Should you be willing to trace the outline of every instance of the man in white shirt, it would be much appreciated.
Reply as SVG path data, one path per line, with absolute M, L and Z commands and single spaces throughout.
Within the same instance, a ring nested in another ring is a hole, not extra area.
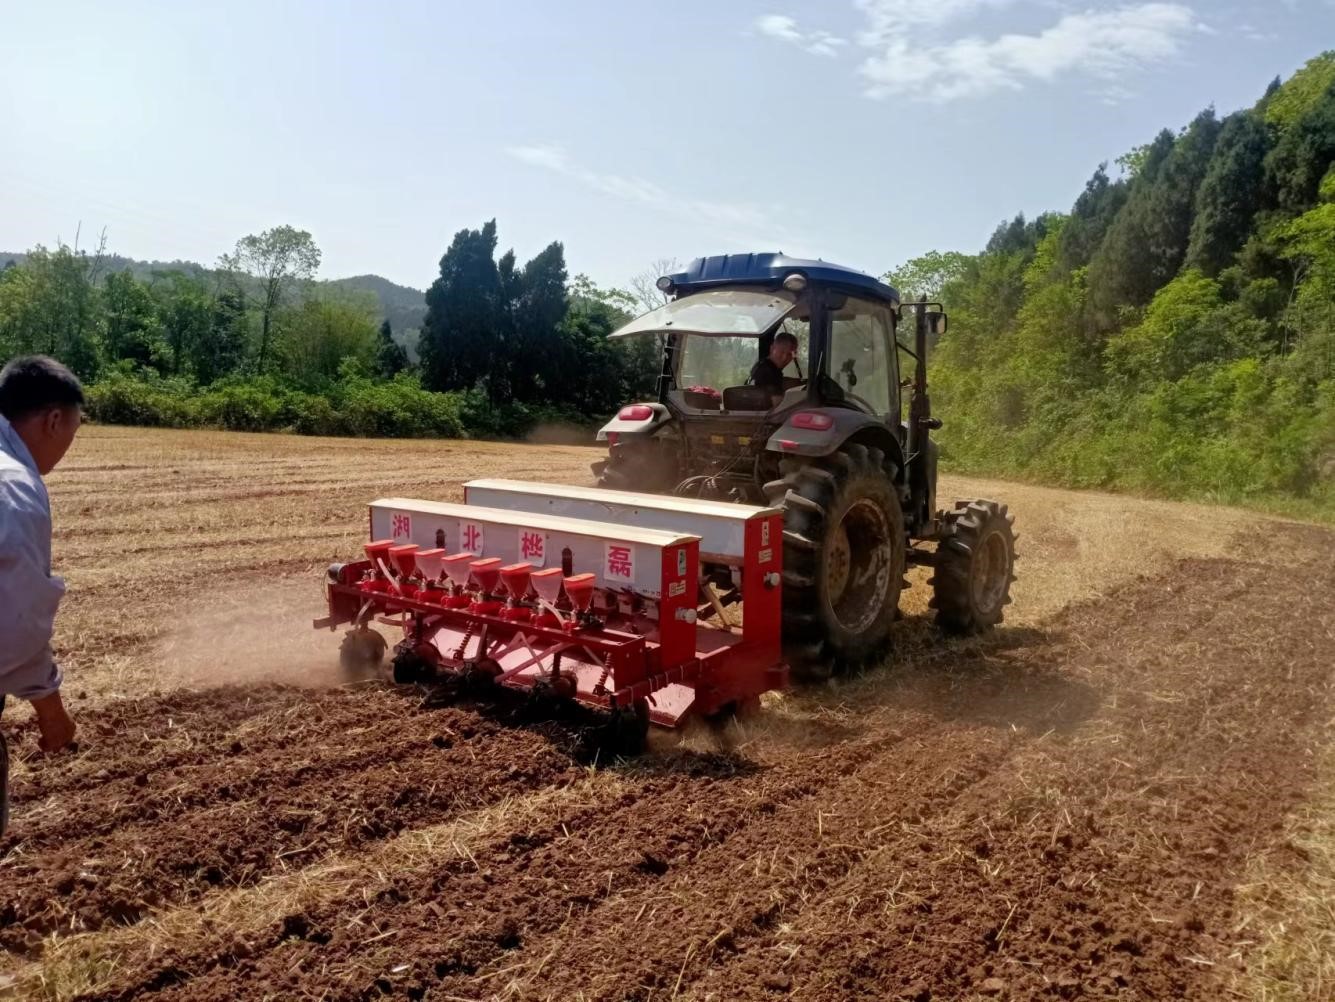
M 51 521 L 49 501 L 43 478 L 63 458 L 80 426 L 83 395 L 78 379 L 60 363 L 40 355 L 12 359 L 0 372 L 0 713 L 7 695 L 30 701 L 35 709 L 41 734 L 40 747 L 47 752 L 59 751 L 71 742 L 76 729 L 60 698 L 61 673 L 50 652 L 56 611 L 65 589 L 63 580 L 51 574 Z M 7 760 L 0 736 L 0 833 L 7 822 Z

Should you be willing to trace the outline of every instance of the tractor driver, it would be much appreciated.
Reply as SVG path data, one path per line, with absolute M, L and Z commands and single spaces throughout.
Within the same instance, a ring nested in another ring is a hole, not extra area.
M 750 383 L 767 391 L 770 398 L 772 408 L 780 403 L 789 384 L 785 379 L 782 371 L 794 360 L 798 347 L 797 337 L 787 331 L 781 331 L 773 337 L 767 357 L 758 361 L 750 372 Z

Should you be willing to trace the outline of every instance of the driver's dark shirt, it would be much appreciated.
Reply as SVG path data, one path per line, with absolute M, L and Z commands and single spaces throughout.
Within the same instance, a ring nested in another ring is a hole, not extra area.
M 767 357 L 757 362 L 751 371 L 750 378 L 753 385 L 763 388 L 773 396 L 782 396 L 784 392 L 784 379 L 781 369 Z

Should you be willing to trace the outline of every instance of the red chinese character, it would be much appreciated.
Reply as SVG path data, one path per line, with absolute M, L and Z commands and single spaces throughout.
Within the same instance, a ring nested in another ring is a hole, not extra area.
M 411 520 L 409 515 L 400 513 L 395 513 L 392 519 L 392 530 L 391 534 L 393 538 L 411 536 Z
M 607 577 L 631 578 L 632 572 L 631 553 L 629 547 L 610 545 L 607 550 Z
M 466 524 L 463 530 L 463 547 L 465 551 L 477 553 L 480 549 L 480 531 L 478 526 L 474 524 Z
M 541 533 L 535 532 L 521 531 L 520 540 L 521 559 L 536 558 L 540 561 L 544 556 L 544 539 Z

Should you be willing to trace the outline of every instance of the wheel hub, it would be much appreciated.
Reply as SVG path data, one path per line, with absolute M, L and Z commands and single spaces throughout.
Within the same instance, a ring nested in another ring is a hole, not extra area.
M 970 585 L 975 606 L 983 613 L 990 614 L 997 609 L 1005 593 L 1010 571 L 1006 543 L 1001 533 L 993 531 L 983 538 L 974 555 Z
M 867 629 L 884 608 L 890 580 L 893 546 L 885 513 L 870 499 L 861 499 L 849 507 L 829 538 L 824 563 L 828 599 L 835 616 L 843 627 L 853 633 L 860 633 Z

